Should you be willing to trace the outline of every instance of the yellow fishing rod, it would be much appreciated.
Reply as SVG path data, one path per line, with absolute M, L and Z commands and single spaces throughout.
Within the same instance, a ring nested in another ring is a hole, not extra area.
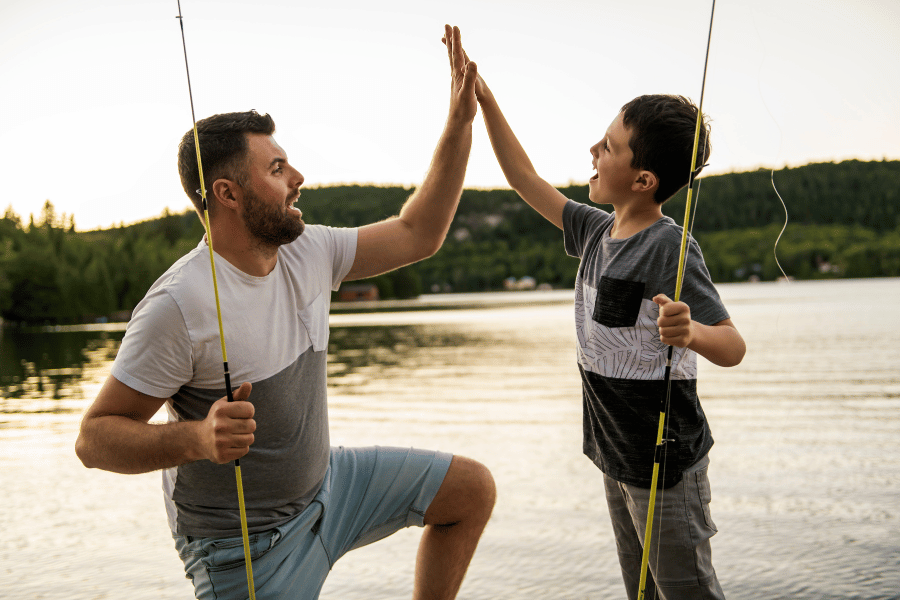
M 229 402 L 234 401 L 231 385 L 217 281 L 212 237 L 209 216 L 207 196 L 204 180 L 199 139 L 193 102 L 183 22 L 181 11 L 180 0 L 178 0 L 178 18 L 180 26 L 183 46 L 193 126 L 193 135 L 198 167 L 200 187 L 199 191 L 202 201 L 205 231 L 208 245 L 221 346 L 226 394 Z M 253 577 L 247 520 L 241 473 L 240 460 L 234 460 L 240 518 L 249 595 L 249 600 L 255 600 L 255 589 Z
M 639 585 L 638 600 L 644 600 L 646 586 L 653 527 L 653 520 L 659 474 L 660 462 L 664 453 L 664 436 L 667 412 L 671 396 L 671 374 L 674 351 L 674 346 L 669 346 L 665 371 L 666 393 L 661 403 L 648 507 L 647 519 L 645 529 Z M 694 184 L 696 173 L 700 133 L 703 121 L 703 101 L 710 48 L 715 4 L 713 0 L 710 21 L 700 97 L 697 114 L 685 210 L 674 301 L 678 302 L 681 294 L 684 272 Z

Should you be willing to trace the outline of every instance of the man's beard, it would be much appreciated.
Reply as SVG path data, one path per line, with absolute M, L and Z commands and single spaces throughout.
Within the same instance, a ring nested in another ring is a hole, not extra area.
M 249 232 L 263 244 L 275 247 L 293 242 L 303 233 L 305 226 L 303 221 L 291 215 L 286 210 L 284 205 L 280 208 L 261 201 L 257 195 L 250 189 L 245 189 L 245 203 L 242 211 L 242 215 Z

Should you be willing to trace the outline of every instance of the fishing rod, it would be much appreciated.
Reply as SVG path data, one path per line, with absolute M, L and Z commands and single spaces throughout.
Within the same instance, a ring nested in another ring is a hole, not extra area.
M 641 565 L 638 600 L 644 600 L 653 526 L 653 520 L 660 463 L 665 447 L 664 436 L 667 413 L 671 398 L 672 366 L 674 346 L 669 345 L 665 372 L 666 394 L 661 403 L 653 466 Z M 691 219 L 691 207 L 693 196 L 694 180 L 696 176 L 697 156 L 701 128 L 703 121 L 703 114 L 702 110 L 711 40 L 715 5 L 715 0 L 713 0 L 710 21 L 700 98 L 698 107 L 686 201 L 685 212 L 674 298 L 675 303 L 679 301 L 682 288 L 687 247 L 688 229 Z
M 198 191 L 202 200 L 204 226 L 208 245 L 219 331 L 222 354 L 225 385 L 228 402 L 234 401 L 231 383 L 217 281 L 213 245 L 209 215 L 207 193 L 205 188 L 199 139 L 193 101 L 180 0 L 178 0 L 178 16 L 181 32 L 193 126 L 193 135 L 199 175 L 200 188 Z M 253 577 L 247 520 L 240 463 L 240 459 L 236 459 L 234 463 L 237 487 L 237 491 L 247 579 L 250 600 L 255 600 L 255 589 Z

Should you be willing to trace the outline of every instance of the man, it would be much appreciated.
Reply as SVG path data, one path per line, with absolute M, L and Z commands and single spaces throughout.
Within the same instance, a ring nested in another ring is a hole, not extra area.
M 398 217 L 353 230 L 304 225 L 301 212 L 293 207 L 304 179 L 272 136 L 275 122 L 254 112 L 219 115 L 198 122 L 210 207 L 210 216 L 229 362 L 235 381 L 243 381 L 230 404 L 223 396 L 222 357 L 206 240 L 168 270 L 136 308 L 109 378 L 84 418 L 75 450 L 85 465 L 126 474 L 162 469 L 170 527 L 198 598 L 244 598 L 247 590 L 232 461 L 241 457 L 255 582 L 260 597 L 317 598 L 329 569 L 342 554 L 413 524 L 425 527 L 417 559 L 414 598 L 454 598 L 494 505 L 495 487 L 487 468 L 475 461 L 438 452 L 384 448 L 329 448 L 325 388 L 330 291 L 346 281 L 371 277 L 426 258 L 440 249 L 460 198 L 477 106 L 474 94 L 476 66 L 464 60 L 458 29 L 445 27 L 453 81 L 449 116 L 423 184 L 408 200 Z M 196 191 L 200 186 L 191 131 L 186 134 L 179 149 L 179 169 L 185 190 L 200 209 Z M 171 418 L 164 426 L 147 423 L 164 403 Z

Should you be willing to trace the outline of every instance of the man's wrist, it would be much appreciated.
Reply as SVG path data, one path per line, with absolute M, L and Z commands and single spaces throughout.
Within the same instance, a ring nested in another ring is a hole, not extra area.
M 463 131 L 467 128 L 471 128 L 474 121 L 474 113 L 471 118 L 467 115 L 459 111 L 451 110 L 448 116 L 446 127 L 449 129 L 453 129 Z
M 176 434 L 181 441 L 182 453 L 186 462 L 194 462 L 206 458 L 203 444 L 202 425 L 203 421 L 185 421 L 179 424 L 179 430 Z

